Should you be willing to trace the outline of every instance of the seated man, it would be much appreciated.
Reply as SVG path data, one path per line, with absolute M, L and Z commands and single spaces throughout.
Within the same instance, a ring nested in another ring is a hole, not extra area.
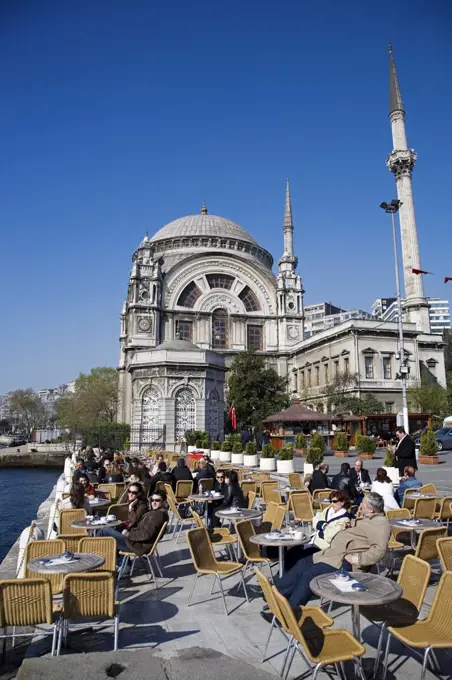
M 215 471 L 213 466 L 209 466 L 206 460 L 203 458 L 199 460 L 198 471 L 194 477 L 194 484 L 195 490 L 199 490 L 199 485 L 203 480 L 207 480 L 211 479 L 215 482 Z
M 349 528 L 339 531 L 333 538 L 329 547 L 299 560 L 295 565 L 276 582 L 276 586 L 281 593 L 288 598 L 290 603 L 293 608 L 306 605 L 311 596 L 310 583 L 313 578 L 322 574 L 334 572 L 342 568 L 350 571 L 363 569 L 373 565 L 383 558 L 386 553 L 391 528 L 384 514 L 384 504 L 383 499 L 379 494 L 371 492 L 365 497 L 361 506 L 361 517 L 351 520 Z
M 96 533 L 99 536 L 113 536 L 117 543 L 117 547 L 118 551 L 132 552 L 139 556 L 145 555 L 149 552 L 159 533 L 164 523 L 168 521 L 169 517 L 165 507 L 166 499 L 166 493 L 163 491 L 156 491 L 152 494 L 151 501 L 151 510 L 144 514 L 137 523 L 121 533 L 113 528 L 107 527 Z
M 399 487 L 394 494 L 400 506 L 404 505 L 403 504 L 405 490 L 408 489 L 420 488 L 422 486 L 422 482 L 418 480 L 415 476 L 415 469 L 411 466 L 406 466 L 404 469 L 404 475 L 401 479 Z

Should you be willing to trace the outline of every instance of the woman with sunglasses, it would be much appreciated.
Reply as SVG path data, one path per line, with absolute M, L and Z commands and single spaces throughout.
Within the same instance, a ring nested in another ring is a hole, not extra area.
M 218 509 L 222 504 L 222 500 L 218 500 L 207 503 L 207 509 L 208 529 L 212 530 L 216 527 L 220 526 L 220 520 L 214 515 L 214 511 Z M 225 497 L 226 492 L 225 471 L 220 468 L 216 470 L 215 476 L 215 480 L 212 489 L 213 492 L 219 493 Z

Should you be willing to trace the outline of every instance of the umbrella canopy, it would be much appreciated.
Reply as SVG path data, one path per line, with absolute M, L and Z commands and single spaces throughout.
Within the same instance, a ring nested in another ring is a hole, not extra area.
M 331 415 L 314 411 L 302 405 L 297 401 L 295 401 L 286 409 L 276 414 L 270 416 L 265 419 L 264 422 L 309 422 L 330 421 L 334 419 Z

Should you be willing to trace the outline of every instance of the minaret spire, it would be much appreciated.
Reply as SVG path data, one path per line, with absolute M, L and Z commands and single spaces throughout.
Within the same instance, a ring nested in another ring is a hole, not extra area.
M 290 185 L 288 177 L 286 183 L 286 187 L 285 204 L 283 225 L 284 245 L 284 256 L 289 255 L 287 256 L 293 257 L 293 233 L 294 229 L 293 225 L 292 210 L 290 192 Z
M 401 202 L 399 214 L 400 222 L 405 291 L 405 321 L 415 323 L 418 329 L 426 333 L 430 333 L 430 326 L 428 306 L 424 293 L 422 277 L 413 273 L 411 269 L 421 269 L 419 247 L 412 191 L 412 174 L 417 158 L 417 153 L 408 147 L 405 126 L 405 111 L 402 101 L 400 88 L 392 51 L 392 45 L 389 44 L 390 78 L 390 108 L 389 115 L 391 126 L 393 145 L 393 151 L 388 157 L 386 162 L 389 170 L 395 175 L 398 198 Z
M 203 215 L 207 215 L 208 213 L 207 204 L 206 206 L 206 202 L 204 199 L 201 211 L 202 216 Z

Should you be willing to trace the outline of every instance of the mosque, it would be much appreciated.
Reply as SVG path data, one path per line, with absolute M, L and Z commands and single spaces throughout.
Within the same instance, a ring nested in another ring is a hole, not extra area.
M 288 377 L 290 394 L 314 408 L 324 408 L 324 388 L 337 375 L 346 372 L 358 376 L 350 394 L 361 397 L 368 393 L 383 401 L 388 411 L 397 412 L 401 407 L 401 382 L 397 375 L 400 359 L 397 323 L 352 319 L 309 337 L 304 332 L 303 288 L 293 248 L 293 223 L 289 182 L 287 183 L 282 231 L 283 251 L 274 274 L 273 257 L 242 227 L 226 218 L 209 214 L 205 203 L 199 214 L 179 218 L 162 227 L 150 238 L 146 235 L 133 255 L 127 295 L 121 314 L 118 420 L 131 424 L 131 446 L 136 450 L 153 445 L 172 449 L 187 429 L 205 429 L 215 438 L 222 438 L 226 373 L 234 355 L 249 348 L 262 353 L 279 374 Z M 405 129 L 405 114 L 392 52 L 390 47 L 390 119 L 394 149 L 387 159 L 388 169 L 394 174 L 398 193 L 405 292 L 404 309 L 405 361 L 409 368 L 409 384 L 418 385 L 424 369 L 434 375 L 440 384 L 446 385 L 442 339 L 432 334 L 421 276 L 414 275 L 412 269 L 420 269 L 420 259 L 411 183 L 417 153 L 408 148 Z

